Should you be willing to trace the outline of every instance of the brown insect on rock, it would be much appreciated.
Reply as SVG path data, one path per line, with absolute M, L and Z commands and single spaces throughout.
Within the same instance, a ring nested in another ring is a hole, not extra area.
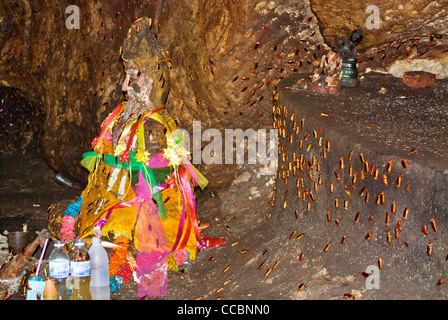
M 346 293 L 342 296 L 344 296 L 344 298 L 352 300 L 355 299 L 354 295 L 347 293 Z
M 323 250 L 323 252 L 327 252 L 331 245 L 331 242 L 328 242 L 328 243 Z
M 430 218 L 432 219 L 430 220 L 431 226 L 434 232 L 437 232 L 437 228 L 436 223 L 434 218 Z
M 396 187 L 399 188 L 400 188 L 402 179 L 401 175 L 398 175 L 396 179 Z
M 355 224 L 359 222 L 360 214 L 360 212 L 358 211 L 355 216 L 354 221 Z
M 344 168 L 344 162 L 343 157 L 340 157 L 340 169 L 343 170 Z
M 386 212 L 385 223 L 386 226 L 389 226 L 390 224 L 390 216 L 388 212 Z
M 365 272 L 361 272 L 361 274 L 364 278 L 368 278 L 370 275 L 369 273 Z
M 433 247 L 433 245 L 430 241 L 430 243 L 428 243 L 427 247 L 426 252 L 428 256 L 431 256 Z
M 222 285 L 223 287 L 230 283 L 232 280 L 233 279 L 229 279 L 225 281 L 222 283 Z
M 360 160 L 364 165 L 365 159 L 363 155 L 363 153 L 359 153 L 359 158 Z
M 379 270 L 380 269 L 381 271 L 382 267 L 382 262 L 383 262 L 382 258 L 378 258 L 377 262 Z
M 364 180 L 364 171 L 361 169 L 359 173 L 360 173 L 360 180 Z
M 290 239 L 292 239 L 297 232 L 297 230 L 294 230 L 291 234 L 289 238 Z
M 407 208 L 405 208 L 403 212 L 403 220 L 407 220 L 408 219 L 409 209 Z
M 389 160 L 386 167 L 386 172 L 389 173 L 391 172 L 392 166 L 392 160 Z
M 302 233 L 296 237 L 296 240 L 300 240 L 305 234 L 306 233 Z
M 279 260 L 275 262 L 272 268 L 272 270 L 276 269 L 277 265 L 278 266 L 280 262 L 280 260 Z
M 366 192 L 365 195 L 365 203 L 368 203 L 369 201 L 369 192 Z
M 401 160 L 401 163 L 402 167 L 406 169 L 407 167 L 407 163 L 405 159 Z
M 362 187 L 359 192 L 359 196 L 363 196 L 365 193 L 365 187 Z
M 269 275 L 272 270 L 273 269 L 269 268 L 264 275 L 264 277 L 267 277 Z
M 387 175 L 385 174 L 382 175 L 382 180 L 385 186 L 388 186 L 388 182 Z

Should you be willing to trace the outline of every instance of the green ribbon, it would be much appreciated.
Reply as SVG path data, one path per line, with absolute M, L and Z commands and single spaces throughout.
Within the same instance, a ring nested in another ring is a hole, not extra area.
M 157 188 L 153 188 L 159 185 L 153 171 L 149 166 L 142 162 L 136 161 L 135 157 L 136 153 L 132 151 L 129 151 L 129 162 L 121 162 L 118 157 L 116 157 L 110 154 L 105 154 L 101 155 L 94 151 L 90 151 L 83 154 L 83 159 L 80 163 L 91 172 L 92 172 L 95 167 L 90 164 L 95 163 L 96 159 L 101 159 L 108 166 L 120 169 L 124 169 L 130 171 L 137 171 L 142 170 L 142 174 L 146 181 L 149 185 L 154 199 L 157 203 L 158 207 L 158 213 L 160 218 L 163 219 L 167 218 L 167 214 L 162 197 L 160 190 L 157 190 Z

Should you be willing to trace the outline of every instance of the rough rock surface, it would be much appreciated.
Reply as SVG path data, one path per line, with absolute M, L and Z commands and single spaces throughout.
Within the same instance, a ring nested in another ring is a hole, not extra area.
M 210 223 L 210 227 L 203 230 L 207 236 L 226 237 L 226 244 L 216 248 L 201 250 L 195 261 L 180 265 L 179 272 L 169 271 L 168 295 L 156 299 L 309 299 L 447 299 L 446 273 L 448 266 L 446 261 L 447 167 L 446 143 L 447 117 L 445 108 L 447 93 L 446 81 L 438 81 L 435 86 L 416 90 L 403 85 L 399 79 L 379 74 L 367 74 L 361 79 L 360 88 L 343 88 L 339 95 L 320 95 L 286 89 L 296 81 L 298 75 L 278 83 L 279 101 L 275 104 L 288 107 L 287 113 L 277 114 L 277 119 L 285 120 L 285 137 L 281 134 L 280 143 L 279 166 L 277 177 L 260 175 L 259 165 L 241 165 L 230 188 L 198 190 L 198 216 L 201 223 Z M 61 199 L 75 199 L 80 189 L 65 189 L 51 181 L 52 175 L 48 170 L 36 170 L 40 163 L 30 162 L 20 177 L 10 169 L 2 180 L 2 191 L 8 198 L 23 200 L 2 202 L 1 226 L 30 222 L 30 230 L 46 225 L 46 205 Z M 113 300 L 136 299 L 136 282 L 131 282 L 112 295 Z M 380 257 L 379 289 L 369 289 L 367 277 L 378 264 Z M 304 128 L 290 143 L 286 137 L 292 130 L 293 123 L 290 119 L 293 112 L 300 126 L 304 117 Z M 296 177 L 289 166 L 295 151 L 297 159 L 304 155 L 303 172 L 296 166 Z M 312 157 L 320 163 L 321 185 L 316 165 Z M 297 197 L 297 180 L 301 191 L 305 198 Z M 395 230 L 399 221 L 401 225 L 397 240 Z M 48 189 L 42 190 L 42 182 L 48 183 Z M 435 219 L 436 231 L 432 228 L 431 219 Z M 395 214 L 391 209 L 395 200 Z M 322 150 L 327 149 L 324 160 Z M 345 166 L 341 170 L 341 157 Z M 409 209 L 405 220 L 405 208 Z M 389 159 L 392 164 L 388 173 Z M 360 170 L 365 174 L 362 181 Z M 369 172 L 365 170 L 367 160 Z M 366 204 L 366 191 L 369 196 Z
M 273 83 L 294 72 L 310 72 L 326 50 L 333 46 L 338 36 L 346 37 L 349 31 L 357 27 L 363 28 L 366 36 L 360 47 L 360 70 L 372 69 L 393 72 L 399 76 L 416 60 L 415 70 L 437 69 L 437 78 L 446 77 L 446 61 L 442 59 L 446 46 L 447 15 L 443 1 L 404 1 L 397 6 L 386 3 L 379 4 L 382 22 L 380 30 L 365 28 L 367 2 L 281 1 L 157 1 L 144 2 L 139 0 L 99 1 L 81 1 L 77 4 L 80 10 L 80 29 L 66 29 L 66 20 L 72 18 L 71 11 L 65 12 L 71 2 L 50 0 L 36 2 L 5 0 L 0 7 L 1 25 L 0 84 L 18 89 L 45 119 L 39 128 L 43 135 L 41 143 L 48 164 L 55 172 L 64 169 L 85 182 L 87 174 L 79 164 L 81 154 L 90 149 L 90 142 L 98 134 L 100 121 L 122 100 L 121 85 L 124 75 L 119 53 L 127 29 L 136 18 L 145 15 L 154 19 L 154 24 L 172 59 L 172 87 L 166 108 L 191 133 L 193 120 L 201 120 L 203 128 L 259 128 L 269 126 Z M 204 164 L 200 166 L 215 186 L 229 185 L 235 174 L 234 166 L 220 165 L 209 166 Z

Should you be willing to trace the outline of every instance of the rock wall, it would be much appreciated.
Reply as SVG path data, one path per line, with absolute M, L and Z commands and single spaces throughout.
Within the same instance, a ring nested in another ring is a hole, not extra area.
M 87 173 L 79 164 L 82 153 L 89 150 L 91 140 L 98 134 L 100 121 L 124 98 L 120 89 L 124 74 L 119 54 L 124 35 L 133 21 L 143 15 L 154 19 L 154 24 L 171 57 L 171 90 L 167 103 L 168 112 L 185 128 L 191 132 L 193 120 L 200 120 L 203 128 L 215 128 L 223 132 L 225 128 L 260 128 L 270 126 L 272 121 L 270 114 L 277 81 L 293 72 L 310 72 L 315 69 L 322 55 L 333 46 L 339 34 L 344 37 L 355 27 L 364 28 L 366 37 L 360 48 L 360 70 L 381 70 L 388 72 L 390 66 L 409 59 L 433 59 L 445 72 L 446 60 L 440 60 L 447 49 L 446 41 L 443 37 L 447 32 L 447 13 L 443 2 L 408 1 L 401 3 L 402 20 L 392 9 L 395 5 L 378 4 L 380 10 L 385 10 L 380 30 L 369 31 L 365 27 L 367 2 L 344 2 L 279 0 L 275 1 L 198 0 L 194 1 L 143 1 L 139 0 L 95 1 L 82 0 L 77 2 L 80 13 L 80 29 L 67 29 L 66 22 L 74 12 L 65 10 L 73 3 L 67 0 L 22 1 L 4 0 L 0 6 L 0 85 L 19 89 L 31 104 L 40 106 L 44 114 L 42 149 L 48 165 L 56 171 L 64 169 L 81 180 L 85 180 Z M 227 165 L 201 165 L 197 167 L 210 179 L 212 187 L 226 186 L 234 177 L 235 167 Z M 398 76 L 403 68 L 394 71 Z

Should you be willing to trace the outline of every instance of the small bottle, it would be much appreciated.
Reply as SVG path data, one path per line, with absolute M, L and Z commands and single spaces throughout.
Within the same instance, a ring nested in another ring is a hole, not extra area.
M 45 282 L 45 286 L 43 292 L 43 300 L 58 300 L 58 293 L 56 288 L 54 279 L 48 278 L 47 278 Z
M 95 226 L 94 231 L 94 236 L 92 239 L 92 245 L 89 250 L 90 259 L 91 267 L 91 272 L 90 291 L 92 296 L 92 300 L 110 300 L 110 292 L 109 269 L 109 259 L 106 250 L 101 246 L 100 239 L 102 234 L 99 228 Z
M 64 242 L 62 241 L 55 241 L 54 248 L 49 257 L 49 265 L 50 277 L 54 279 L 56 289 L 58 293 L 58 300 L 69 300 L 69 294 L 67 286 L 67 279 L 70 274 L 70 259 L 65 249 Z
M 70 253 L 70 265 L 71 275 L 73 279 L 72 300 L 91 300 L 90 285 L 90 276 L 91 272 L 90 267 L 90 256 L 84 244 L 84 240 L 80 239 L 75 241 L 74 247 Z

